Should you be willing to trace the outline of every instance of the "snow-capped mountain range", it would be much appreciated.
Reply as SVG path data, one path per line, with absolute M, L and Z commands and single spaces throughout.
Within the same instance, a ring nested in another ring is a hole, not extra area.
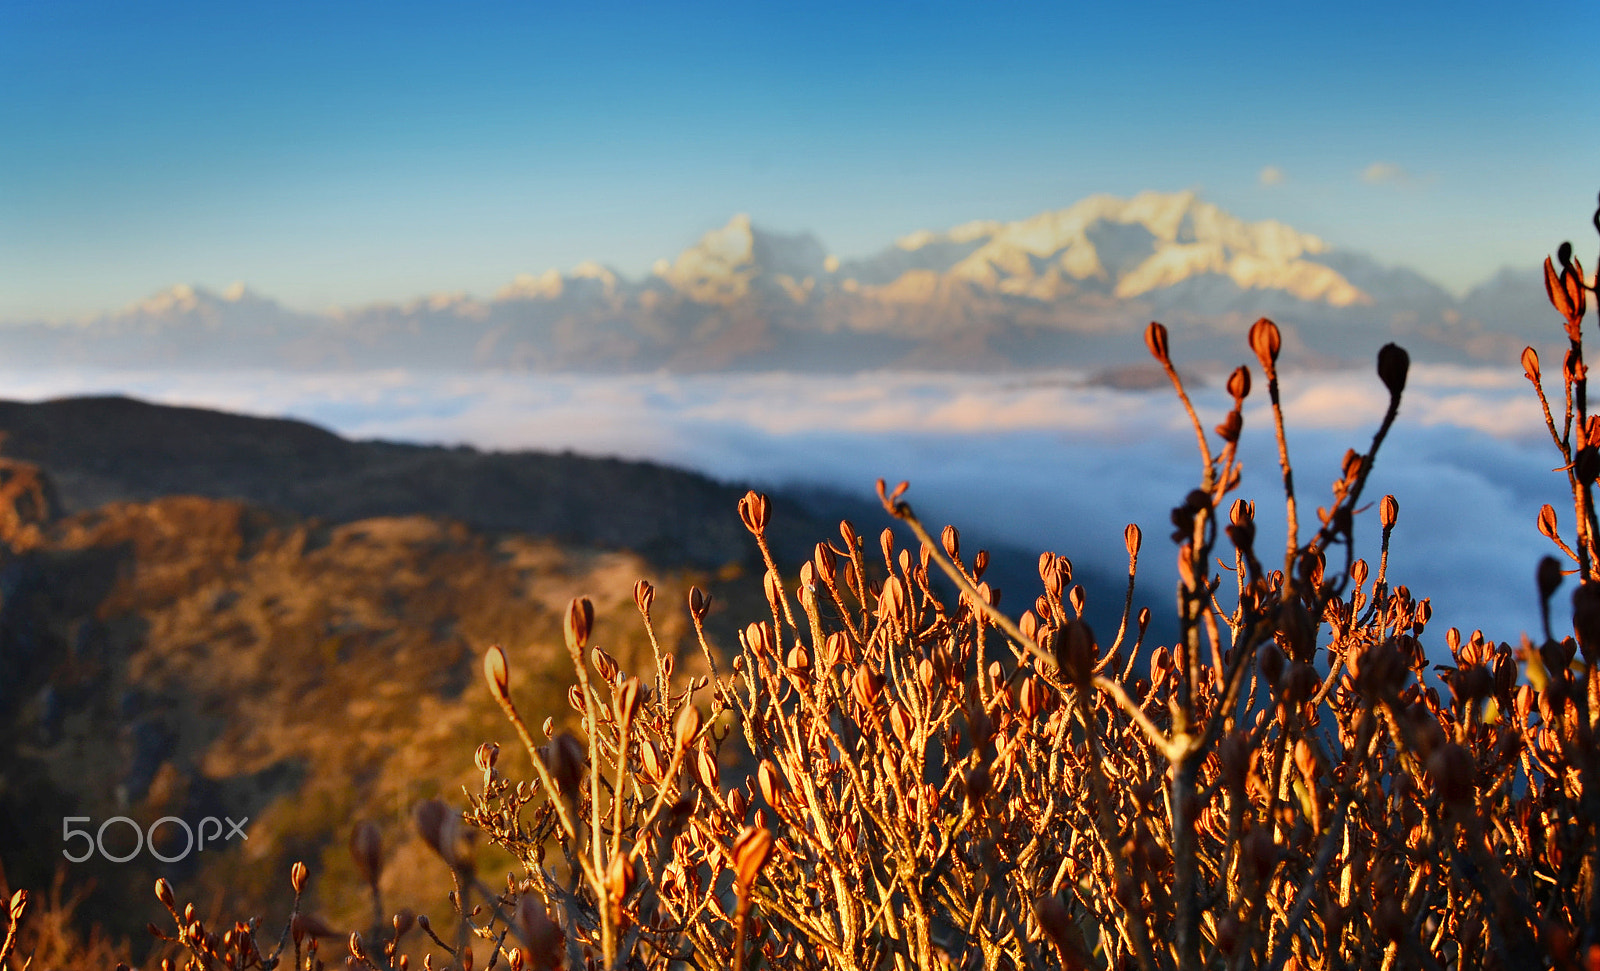
M 1523 344 L 1557 338 L 1536 270 L 1504 272 L 1460 300 L 1410 269 L 1385 266 L 1274 221 L 1247 223 L 1190 193 L 1144 193 L 1127 200 L 1101 195 L 1017 222 L 976 221 L 941 232 L 915 232 L 867 258 L 840 260 L 812 235 L 769 233 L 741 214 L 638 281 L 593 262 L 569 271 L 518 275 L 489 300 L 445 294 L 318 315 L 298 313 L 235 284 L 219 294 L 182 284 L 119 311 L 77 324 L 21 323 L 0 328 L 0 351 L 15 363 L 80 363 L 311 368 L 360 366 L 489 367 L 579 371 L 764 369 L 845 371 L 885 367 L 980 369 L 1122 364 L 1143 358 L 1142 331 L 1149 319 L 1163 320 L 1187 360 L 1224 363 L 1248 357 L 1242 336 L 1257 316 L 1272 316 L 1286 331 L 1286 355 L 1307 364 L 1367 359 L 1383 341 L 1399 340 L 1420 360 L 1513 361 Z

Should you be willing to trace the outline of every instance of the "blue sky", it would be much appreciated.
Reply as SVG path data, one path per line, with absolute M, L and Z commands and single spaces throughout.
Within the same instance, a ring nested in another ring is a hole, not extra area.
M 1090 193 L 1192 189 L 1245 219 L 1270 218 L 1420 270 L 1459 291 L 1507 264 L 1529 266 L 1567 237 L 1588 257 L 1596 246 L 1588 221 L 1600 180 L 1593 39 L 1600 35 L 1600 4 L 1553 4 L 1104 4 L 506 4 L 92 3 L 0 2 L 0 320 L 74 316 L 115 308 L 178 281 L 220 288 L 235 280 L 306 310 L 455 289 L 487 296 L 517 274 L 595 258 L 635 275 L 741 210 L 771 229 L 815 232 L 834 253 L 859 256 L 909 231 L 1060 208 Z

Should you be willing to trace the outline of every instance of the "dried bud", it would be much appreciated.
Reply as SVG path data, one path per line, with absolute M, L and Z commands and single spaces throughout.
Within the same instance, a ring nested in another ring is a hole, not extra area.
M 1393 495 L 1387 495 L 1380 501 L 1380 522 L 1383 529 L 1390 530 L 1395 526 L 1398 514 L 1398 503 Z
M 715 757 L 703 743 L 697 753 L 694 763 L 695 774 L 698 782 L 708 790 L 714 791 L 718 789 L 720 777 L 719 769 Z
M 1226 388 L 1231 397 L 1237 402 L 1242 402 L 1249 394 L 1251 390 L 1251 374 L 1247 367 L 1241 365 L 1234 370 L 1228 378 Z
M 1406 383 L 1409 366 L 1409 354 L 1403 349 L 1392 342 L 1383 346 L 1377 354 L 1377 373 L 1389 391 L 1391 395 L 1397 397 L 1402 393 Z
M 1573 594 L 1573 628 L 1585 660 L 1592 664 L 1600 657 L 1600 582 L 1589 580 L 1582 583 Z M 1555 572 L 1559 584 L 1559 567 Z M 1547 557 L 1545 561 L 1554 563 L 1553 559 Z M 1541 575 L 1545 572 L 1541 563 Z M 1541 593 L 1543 586 L 1543 578 L 1541 578 Z
M 1170 364 L 1167 328 L 1158 322 L 1151 322 L 1147 328 L 1145 338 L 1148 348 L 1153 356 L 1164 365 Z
M 1281 349 L 1281 335 L 1276 324 L 1263 316 L 1250 329 L 1248 338 L 1250 346 L 1257 356 L 1264 370 L 1269 376 L 1273 373 L 1275 364 Z
M 1592 485 L 1600 475 L 1600 449 L 1594 445 L 1590 445 L 1578 450 L 1573 461 L 1573 471 L 1580 483 L 1586 485 Z
M 357 825 L 351 833 L 349 848 L 353 860 L 364 882 L 370 886 L 375 886 L 378 882 L 383 866 L 381 838 L 377 826 L 369 819 Z
M 291 886 L 297 896 L 303 893 L 308 876 L 308 869 L 304 863 L 298 861 L 291 866 Z M 170 910 L 172 905 L 168 905 Z
M 564 632 L 569 648 L 580 650 L 586 646 L 592 629 L 594 613 L 592 602 L 586 597 L 574 598 L 570 603 L 564 619 Z
M 582 746 L 572 734 L 563 732 L 541 749 L 548 752 L 547 767 L 560 795 L 570 797 L 576 795 L 579 782 L 583 774 L 586 760 Z
M 941 534 L 941 540 L 944 551 L 953 560 L 959 556 L 959 531 L 952 525 L 946 525 Z
M 752 534 L 761 535 L 767 526 L 770 516 L 770 503 L 767 496 L 752 491 L 748 492 L 738 503 L 739 514 L 745 526 Z
M 735 841 L 732 847 L 737 890 L 742 897 L 748 894 L 760 872 L 773 854 L 773 835 L 766 828 L 747 827 Z
M 691 616 L 697 623 L 702 622 L 710 606 L 710 596 L 702 591 L 697 587 L 691 586 L 688 596 L 688 605 Z
M 763 760 L 758 767 L 757 776 L 758 788 L 767 804 L 776 810 L 781 806 L 784 789 L 781 777 L 776 767 L 768 760 Z
M 674 740 L 677 744 L 679 749 L 688 749 L 699 735 L 699 728 L 701 728 L 701 712 L 692 704 L 686 704 L 672 727 L 674 734 Z
M 1558 538 L 1558 527 L 1556 510 L 1549 504 L 1544 504 L 1540 510 L 1537 521 L 1538 530 L 1546 537 L 1553 541 Z
M 170 911 L 175 911 L 176 907 L 175 895 L 168 881 L 164 878 L 158 878 L 155 884 L 155 894 L 160 902 Z
M 644 616 L 648 618 L 655 595 L 655 588 L 647 581 L 642 579 L 636 582 L 634 589 L 634 598 L 637 607 Z
M 518 900 L 514 919 L 521 936 L 528 948 L 527 959 L 529 971 L 554 971 L 562 966 L 562 947 L 565 936 L 557 923 L 551 919 L 543 904 L 531 894 L 525 894 Z M 520 962 L 521 952 L 513 951 L 513 966 Z
M 1142 533 L 1138 525 L 1129 523 L 1125 528 L 1124 535 L 1125 547 L 1130 557 L 1138 556 L 1142 543 Z
M 1282 676 L 1285 664 L 1285 659 L 1281 650 L 1273 643 L 1265 643 L 1257 650 L 1257 667 L 1264 681 L 1270 686 L 1276 687 Z
M 483 772 L 487 772 L 494 768 L 498 758 L 499 748 L 498 743 L 484 742 L 475 751 L 474 759 L 476 767 Z
M 968 771 L 965 776 L 965 785 L 966 799 L 969 806 L 975 808 L 981 805 L 989 790 L 991 783 L 991 778 L 988 768 L 980 763 Z
M 1525 375 L 1531 382 L 1538 383 L 1541 376 L 1538 354 L 1534 348 L 1530 346 L 1524 349 L 1521 356 L 1521 363 L 1524 369 Z
M 1581 265 L 1574 261 L 1570 267 L 1564 264 L 1561 273 L 1557 275 L 1551 260 L 1547 257 L 1545 264 L 1545 280 L 1547 295 L 1552 305 L 1566 321 L 1569 337 L 1575 341 L 1581 339 L 1576 335 L 1586 308 L 1585 289 L 1582 282 Z
M 1215 431 L 1222 440 L 1229 443 L 1237 442 L 1242 430 L 1242 413 L 1236 409 L 1229 412 L 1222 423 L 1214 427 Z
M 640 708 L 641 702 L 640 692 L 641 684 L 637 676 L 626 678 L 618 689 L 614 697 L 614 712 L 623 735 L 628 734 Z
M 1056 635 L 1056 659 L 1063 676 L 1068 683 L 1083 689 L 1092 682 L 1098 653 L 1095 637 L 1088 624 L 1078 619 L 1070 619 L 1063 630 Z
M 502 707 L 510 705 L 508 664 L 502 648 L 497 645 L 492 647 L 486 652 L 484 660 L 484 673 L 492 694 Z
M 1475 789 L 1473 776 L 1475 771 L 1473 758 L 1469 750 L 1459 744 L 1447 743 L 1438 746 L 1427 760 L 1427 768 L 1443 802 L 1452 807 L 1470 809 L 1473 803 Z
M 413 811 L 413 819 L 419 835 L 430 848 L 442 854 L 444 853 L 444 831 L 445 822 L 451 812 L 448 806 L 442 799 L 434 798 L 417 804 Z
M 885 676 L 871 669 L 866 663 L 859 665 L 852 679 L 852 692 L 857 703 L 864 709 L 870 709 L 874 707 L 886 682 Z

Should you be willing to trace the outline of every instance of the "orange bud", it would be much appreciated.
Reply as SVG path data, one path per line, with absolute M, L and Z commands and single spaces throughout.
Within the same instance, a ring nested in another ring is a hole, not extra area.
M 1521 356 L 1521 363 L 1525 371 L 1525 375 L 1531 382 L 1538 383 L 1541 376 L 1538 354 L 1534 348 L 1530 346 L 1524 349 Z
M 1240 402 L 1249 395 L 1251 388 L 1251 374 L 1247 367 L 1241 365 L 1234 370 L 1227 381 L 1227 392 L 1234 398 L 1236 402 Z
M 1250 329 L 1248 340 L 1252 349 L 1256 354 L 1264 370 L 1271 376 L 1281 349 L 1281 335 L 1276 324 L 1263 316 Z
M 765 828 L 747 827 L 733 843 L 733 854 L 737 891 L 742 896 L 748 894 L 760 872 L 771 857 L 774 843 L 771 832 Z
M 592 602 L 586 597 L 574 598 L 570 603 L 564 621 L 564 632 L 569 646 L 581 649 L 586 645 L 592 628 L 594 613 Z
M 492 647 L 486 652 L 484 660 L 484 673 L 492 694 L 502 706 L 510 705 L 508 664 L 503 649 L 497 645 Z
M 1135 524 L 1128 524 L 1125 528 L 1124 535 L 1125 547 L 1130 557 L 1137 556 L 1142 544 L 1142 534 L 1140 528 Z
M 296 895 L 303 893 L 308 875 L 306 864 L 298 861 L 291 866 L 291 885 Z
M 693 619 L 698 622 L 703 620 L 710 606 L 710 596 L 697 587 L 691 586 L 688 596 L 688 602 L 689 610 Z
M 959 531 L 952 525 L 946 525 L 941 534 L 941 540 L 943 548 L 947 555 L 954 560 L 959 554 Z
M 1380 501 L 1380 523 L 1385 530 L 1392 529 L 1396 524 L 1398 513 L 1398 503 L 1393 495 L 1387 495 Z
M 1147 328 L 1145 336 L 1147 347 L 1155 358 L 1165 365 L 1170 363 L 1169 355 L 1168 336 L 1167 328 L 1159 322 L 1151 322 Z
M 757 493 L 751 490 L 738 502 L 738 510 L 741 518 L 748 531 L 758 536 L 764 532 L 770 517 L 770 503 L 767 496 Z
M 655 594 L 654 587 L 647 580 L 641 579 L 635 583 L 634 592 L 634 597 L 636 605 L 642 614 L 648 618 Z

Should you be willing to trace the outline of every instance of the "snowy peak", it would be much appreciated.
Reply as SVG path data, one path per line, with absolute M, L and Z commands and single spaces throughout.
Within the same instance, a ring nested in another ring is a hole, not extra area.
M 902 259 L 908 269 L 936 269 L 985 290 L 1049 301 L 1078 292 L 1106 293 L 1121 299 L 1137 298 L 1205 276 L 1226 278 L 1242 290 L 1280 290 L 1297 299 L 1341 308 L 1370 302 L 1371 297 L 1314 256 L 1328 251 L 1325 242 L 1272 220 L 1247 224 L 1189 192 L 1171 193 L 1144 192 L 1129 201 L 1107 195 L 1093 196 L 1067 208 L 1008 223 L 974 222 L 945 233 L 918 232 L 899 241 L 896 248 L 911 257 L 926 253 L 926 260 Z
M 747 214 L 737 214 L 724 226 L 705 234 L 697 244 L 682 252 L 672 264 L 658 267 L 657 275 L 683 296 L 701 303 L 729 303 L 761 292 L 778 291 L 801 300 L 819 278 L 827 273 L 828 257 L 821 244 L 810 234 L 782 235 L 755 228 Z

